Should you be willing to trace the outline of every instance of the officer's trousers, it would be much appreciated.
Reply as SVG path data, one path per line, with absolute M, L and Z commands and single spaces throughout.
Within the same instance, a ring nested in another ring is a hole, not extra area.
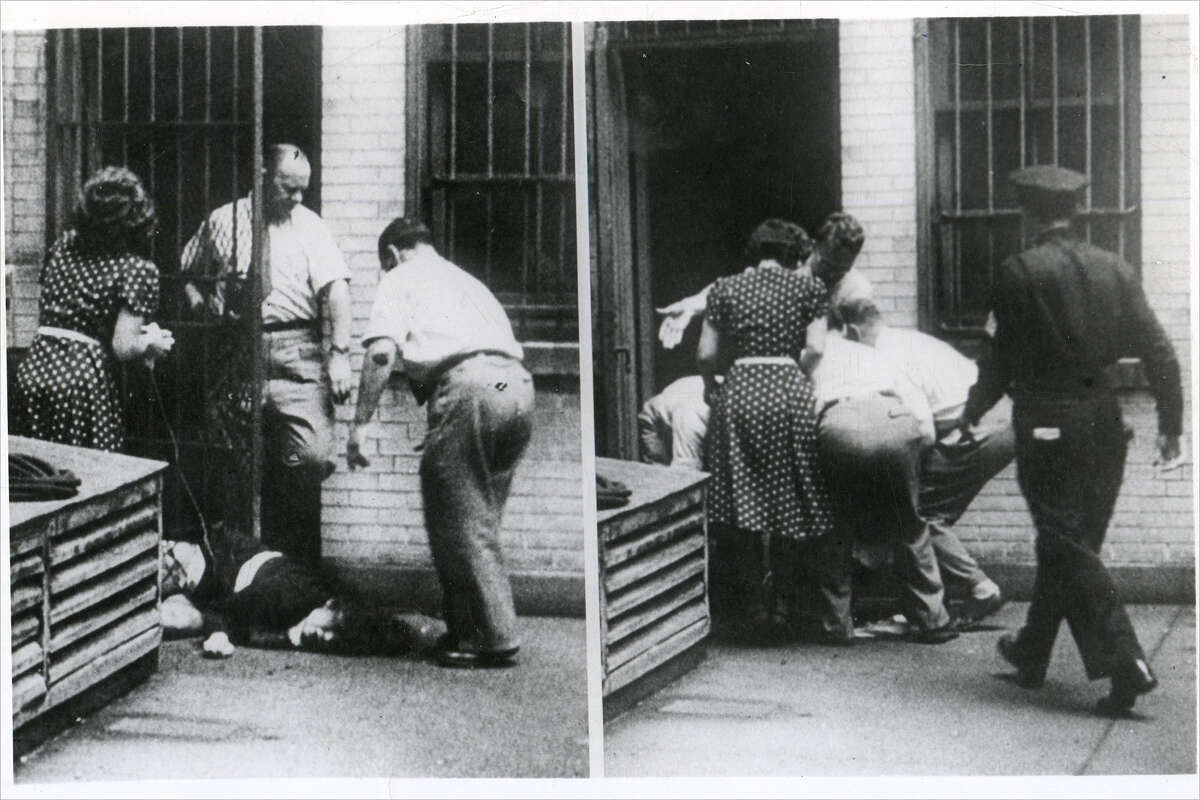
M 1037 530 L 1037 573 L 1026 623 L 1017 640 L 1017 654 L 1026 670 L 1044 676 L 1060 623 L 1066 620 L 1079 650 L 1089 680 L 1110 676 L 1116 667 L 1145 657 L 1110 575 L 1101 560 L 1100 552 L 1122 481 L 1128 438 L 1116 397 L 1107 391 L 1090 396 L 1017 396 L 1014 405 L 1018 479 Z

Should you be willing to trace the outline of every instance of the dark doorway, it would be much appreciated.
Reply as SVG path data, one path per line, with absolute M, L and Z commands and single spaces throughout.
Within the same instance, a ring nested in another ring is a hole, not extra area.
M 802 40 L 753 40 L 628 48 L 622 55 L 628 91 L 631 204 L 640 343 L 639 394 L 643 400 L 673 380 L 695 372 L 694 355 L 700 329 L 696 324 L 677 348 L 666 351 L 657 345 L 657 320 L 652 310 L 698 291 L 716 278 L 744 268 L 743 247 L 748 235 L 761 220 L 774 216 L 796 221 L 812 234 L 826 215 L 840 207 L 840 158 L 837 36 L 835 27 L 827 35 L 807 36 Z
M 309 156 L 312 169 L 311 185 L 305 195 L 304 205 L 319 213 L 321 206 L 321 150 L 321 28 L 305 26 L 272 26 L 263 28 L 263 119 L 264 145 L 286 142 L 297 145 Z

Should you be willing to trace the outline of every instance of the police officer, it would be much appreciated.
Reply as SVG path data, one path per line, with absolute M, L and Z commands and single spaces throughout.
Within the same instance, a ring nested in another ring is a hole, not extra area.
M 996 326 L 991 349 L 981 361 L 979 378 L 970 393 L 961 424 L 965 434 L 1006 391 L 1013 395 L 1018 481 L 1037 529 L 1037 572 L 1026 623 L 1016 634 L 1006 634 L 998 641 L 998 653 L 1017 669 L 1017 684 L 1036 689 L 1043 681 L 1059 626 L 1065 617 L 1080 652 L 1089 679 L 1111 678 L 1111 693 L 1097 704 L 1099 712 L 1115 716 L 1129 712 L 1138 697 L 1158 685 L 1099 553 L 1121 484 L 1130 432 L 1122 422 L 1119 402 L 1106 369 L 1124 355 L 1139 355 L 1158 409 L 1158 464 L 1178 460 L 1182 415 L 1182 389 L 1177 359 L 1131 268 L 1118 256 L 1077 240 L 1070 227 L 1086 176 L 1057 166 L 1034 166 L 1011 174 L 1026 221 L 1037 226 L 1035 246 L 1003 262 L 995 279 L 992 310 Z

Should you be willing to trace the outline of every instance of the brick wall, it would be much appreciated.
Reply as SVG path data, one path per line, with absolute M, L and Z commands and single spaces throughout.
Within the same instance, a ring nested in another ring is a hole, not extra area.
M 868 236 L 859 263 L 880 294 L 881 306 L 891 324 L 915 326 L 917 305 L 915 153 L 912 20 L 842 21 L 840 43 L 844 209 L 861 219 Z M 1152 306 L 1171 337 L 1184 370 L 1185 396 L 1190 397 L 1189 200 L 1186 154 L 1189 150 L 1188 29 L 1185 18 L 1145 17 L 1141 29 L 1143 283 Z M 1103 554 L 1131 596 L 1162 599 L 1192 593 L 1194 554 L 1193 487 L 1192 466 L 1165 475 L 1152 466 L 1156 428 L 1153 401 L 1143 390 L 1123 393 L 1126 420 L 1136 433 L 1128 458 L 1123 487 Z M 959 536 L 993 575 L 1019 594 L 1027 593 L 1032 572 L 1034 531 L 1011 465 L 986 487 L 956 527 Z M 995 409 L 988 421 L 1003 420 L 1010 410 L 1006 402 Z M 1190 403 L 1185 415 L 1185 449 L 1190 447 Z
M 6 281 L 6 335 L 10 345 L 27 346 L 37 325 L 38 272 L 44 247 L 46 160 L 44 31 L 5 31 L 0 40 L 3 66 L 5 241 L 3 258 L 6 271 L 10 271 L 11 282 Z
M 353 359 L 356 376 L 361 365 L 360 337 L 367 320 L 379 274 L 375 240 L 386 223 L 403 212 L 405 137 L 405 37 L 403 29 L 325 28 L 323 38 L 322 214 L 333 230 L 352 269 Z M 337 472 L 325 484 L 323 522 L 325 554 L 347 569 L 377 575 L 380 589 L 411 600 L 414 585 L 428 586 L 432 566 L 423 522 L 416 447 L 425 433 L 424 409 L 417 407 L 403 381 L 398 379 L 385 391 L 378 418 L 364 439 L 364 451 L 373 463 L 368 470 L 349 473 L 341 460 Z M 503 538 L 508 565 L 515 578 L 519 606 L 531 610 L 574 608 L 581 614 L 583 560 L 579 384 L 578 377 L 537 376 L 536 432 L 524 463 L 519 468 L 505 518 Z M 337 442 L 341 444 L 353 414 L 353 400 L 338 411 Z M 546 597 L 547 582 L 576 595 L 572 598 Z
M 856 265 L 872 282 L 880 309 L 889 323 L 912 328 L 917 325 L 916 225 L 914 201 L 916 190 L 915 134 L 912 32 L 912 19 L 885 20 L 841 20 L 839 27 L 839 69 L 841 106 L 842 208 L 859 219 L 867 236 Z

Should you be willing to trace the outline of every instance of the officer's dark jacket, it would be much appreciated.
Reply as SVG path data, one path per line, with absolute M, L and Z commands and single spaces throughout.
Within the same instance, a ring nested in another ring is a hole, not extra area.
M 1111 388 L 1104 370 L 1123 356 L 1140 356 L 1151 391 L 1156 399 L 1160 433 L 1179 435 L 1182 421 L 1182 397 L 1180 369 L 1172 347 L 1147 301 L 1138 279 L 1129 266 L 1116 255 L 1079 241 L 1063 229 L 1050 229 L 1038 237 L 1036 246 L 1003 262 L 994 282 L 992 306 L 997 325 L 992 347 L 981 357 L 979 378 L 968 399 L 965 415 L 973 424 L 1008 390 L 1019 400 L 1021 395 L 1069 395 Z

